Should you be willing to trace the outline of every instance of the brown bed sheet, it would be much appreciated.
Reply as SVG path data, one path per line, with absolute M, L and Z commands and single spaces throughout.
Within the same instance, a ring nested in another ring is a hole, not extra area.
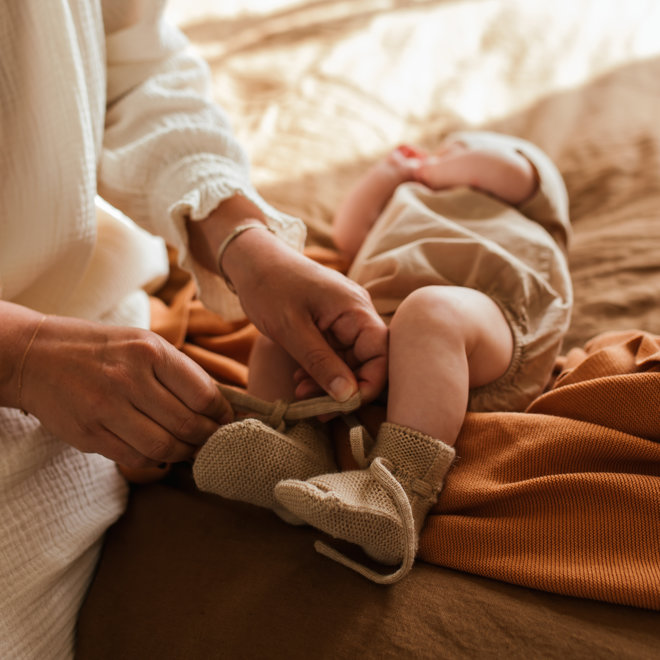
M 656 660 L 658 656 L 660 613 L 547 593 L 420 562 L 405 580 L 389 588 L 378 586 L 315 553 L 311 547 L 318 534 L 309 528 L 288 527 L 271 512 L 196 492 L 185 469 L 152 486 L 134 486 L 128 512 L 108 534 L 100 567 L 79 619 L 77 660 L 143 660 L 147 658 L 206 660 L 213 658 L 319 658 L 351 660 L 355 658 L 507 658 Z

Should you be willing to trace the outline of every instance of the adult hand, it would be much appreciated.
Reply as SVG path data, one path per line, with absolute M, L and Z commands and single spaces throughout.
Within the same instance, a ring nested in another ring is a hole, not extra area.
M 230 244 L 223 257 L 223 267 L 235 287 L 247 316 L 262 333 L 284 348 L 319 386 L 337 400 L 346 400 L 359 389 L 365 403 L 376 398 L 385 385 L 387 373 L 387 328 L 375 310 L 368 294 L 363 288 L 339 273 L 320 265 L 290 248 L 270 233 L 257 228 L 242 233 Z M 306 396 L 312 393 L 309 380 L 302 379 L 296 391 L 297 396 Z
M 112 327 L 76 319 L 52 316 L 42 324 L 24 362 L 22 378 L 22 407 L 40 419 L 44 427 L 61 439 L 83 451 L 100 453 L 120 464 L 135 468 L 153 467 L 163 462 L 175 462 L 187 459 L 221 425 L 232 420 L 231 408 L 211 379 L 198 365 L 154 333 L 133 328 Z

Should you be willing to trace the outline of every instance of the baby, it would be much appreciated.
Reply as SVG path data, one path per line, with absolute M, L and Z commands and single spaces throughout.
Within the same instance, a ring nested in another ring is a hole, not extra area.
M 323 545 L 318 549 L 376 581 L 388 584 L 401 578 L 412 566 L 425 516 L 436 501 L 455 454 L 453 447 L 467 411 L 522 411 L 545 387 L 569 322 L 572 293 L 565 252 L 570 230 L 566 190 L 558 170 L 541 150 L 524 140 L 487 132 L 455 132 L 434 153 L 407 146 L 398 147 L 364 174 L 340 207 L 332 224 L 335 244 L 352 261 L 348 276 L 366 288 L 390 329 L 387 416 L 366 456 L 359 435 L 352 431 L 352 444 L 361 469 L 339 472 L 321 425 L 307 420 L 287 427 L 281 416 L 270 424 L 251 417 L 220 428 L 201 450 L 194 467 L 195 480 L 201 489 L 269 507 L 291 523 L 307 523 L 333 536 L 358 545 L 375 561 L 401 567 L 386 577 Z M 263 337 L 256 343 L 250 361 L 248 393 L 267 401 L 303 400 L 319 392 L 317 387 L 279 347 Z M 308 414 L 323 412 L 311 400 L 290 406 L 308 405 Z

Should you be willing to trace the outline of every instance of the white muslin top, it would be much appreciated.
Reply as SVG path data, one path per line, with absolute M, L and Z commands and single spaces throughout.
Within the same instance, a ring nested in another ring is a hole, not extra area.
M 48 313 L 76 316 L 113 323 L 148 327 L 148 301 L 144 289 L 159 282 L 168 270 L 163 238 L 178 249 L 180 263 L 194 274 L 204 303 L 231 318 L 240 315 L 240 307 L 219 278 L 197 266 L 186 251 L 185 218 L 203 219 L 219 202 L 239 192 L 262 208 L 273 231 L 298 250 L 305 240 L 302 222 L 274 210 L 260 198 L 250 183 L 247 158 L 232 135 L 226 116 L 208 100 L 209 77 L 206 65 L 187 49 L 186 37 L 162 19 L 162 0 L 0 0 L 0 298 Z M 125 508 L 127 488 L 111 461 L 97 455 L 83 454 L 49 434 L 34 417 L 0 407 L 0 658 L 63 658 L 72 657 L 75 619 L 97 559 L 103 533 Z

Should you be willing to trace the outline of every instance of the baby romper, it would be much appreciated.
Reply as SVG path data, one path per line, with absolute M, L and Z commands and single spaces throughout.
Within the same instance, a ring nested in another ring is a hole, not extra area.
M 539 182 L 538 191 L 520 207 L 514 207 L 484 192 L 468 187 L 459 187 L 435 191 L 419 183 L 407 183 L 400 185 L 365 240 L 349 269 L 348 276 L 368 290 L 379 313 L 388 321 L 402 300 L 414 290 L 427 285 L 451 285 L 476 289 L 490 297 L 501 309 L 510 326 L 514 340 L 513 358 L 506 373 L 493 382 L 471 391 L 469 405 L 470 411 L 522 411 L 543 389 L 549 378 L 570 320 L 572 288 L 565 252 L 570 234 L 567 193 L 561 176 L 554 164 L 538 147 L 522 139 L 486 132 L 465 132 L 453 133 L 449 138 L 471 147 L 495 151 L 514 150 L 525 156 L 535 167 Z

